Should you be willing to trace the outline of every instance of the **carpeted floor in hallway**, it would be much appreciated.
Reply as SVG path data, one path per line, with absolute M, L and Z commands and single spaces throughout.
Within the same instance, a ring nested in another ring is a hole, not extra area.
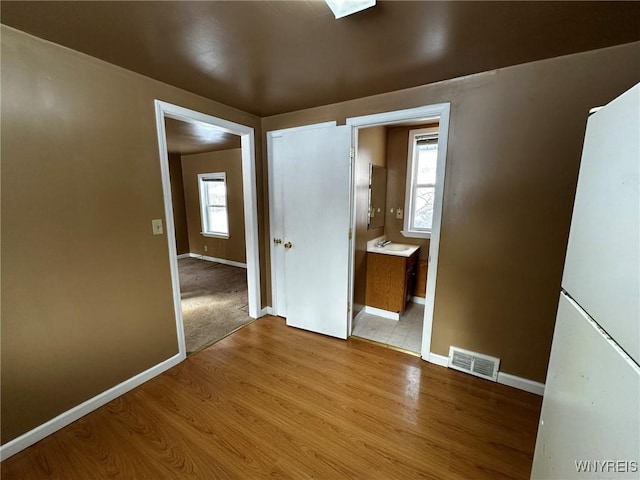
M 178 259 L 182 310 L 187 354 L 192 354 L 208 346 L 246 324 L 251 322 L 248 312 L 247 283 L 246 269 L 193 258 Z

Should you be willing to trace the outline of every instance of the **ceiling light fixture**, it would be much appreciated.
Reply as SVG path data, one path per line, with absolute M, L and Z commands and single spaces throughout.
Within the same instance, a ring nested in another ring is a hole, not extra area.
M 368 8 L 375 6 L 377 0 L 325 0 L 325 1 L 334 14 L 336 19 L 359 12 Z

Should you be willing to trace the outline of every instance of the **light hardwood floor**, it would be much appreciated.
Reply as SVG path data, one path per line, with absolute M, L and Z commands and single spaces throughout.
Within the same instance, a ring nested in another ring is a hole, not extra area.
M 94 479 L 111 478 L 134 479 L 259 479 L 263 478 L 318 479 L 474 479 L 529 478 L 541 401 L 540 397 L 421 361 L 416 357 L 355 339 L 343 341 L 286 327 L 282 319 L 268 316 L 245 327 L 129 393 L 117 399 L 2 463 L 2 479 Z

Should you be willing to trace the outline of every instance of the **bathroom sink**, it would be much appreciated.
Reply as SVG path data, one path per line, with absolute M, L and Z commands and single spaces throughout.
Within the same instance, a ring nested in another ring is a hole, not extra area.
M 392 244 L 385 245 L 384 249 L 386 250 L 398 252 L 405 251 L 409 249 L 410 247 L 405 245 L 399 244 Z

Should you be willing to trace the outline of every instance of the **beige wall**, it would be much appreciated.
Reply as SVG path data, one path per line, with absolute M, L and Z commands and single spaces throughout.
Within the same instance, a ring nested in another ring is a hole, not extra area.
M 92 397 L 175 355 L 178 351 L 166 235 L 152 236 L 151 219 L 164 218 L 164 211 L 153 99 L 159 99 L 256 128 L 259 157 L 261 136 L 259 119 L 253 116 L 3 26 L 1 31 L 2 133 L 1 154 L 2 162 L 1 195 L 2 218 L 1 393 L 2 440 L 3 444 Z M 257 167 L 258 178 L 262 177 L 260 160 Z M 262 199 L 261 182 L 257 198 Z
M 386 127 L 361 128 L 358 132 L 358 142 L 354 178 L 355 176 L 355 237 L 354 288 L 353 310 L 355 314 L 365 305 L 366 277 L 366 251 L 367 241 L 383 235 L 385 228 L 378 228 L 368 229 L 369 164 L 386 167 Z
M 262 119 L 263 131 L 331 120 L 343 122 L 344 118 L 451 101 L 451 115 L 432 343 L 432 352 L 447 356 L 449 344 L 501 357 L 501 371 L 538 381 L 545 379 L 584 131 L 589 108 L 606 103 L 640 80 L 640 42 L 631 44 L 506 68 L 429 85 Z
M 173 212 L 177 254 L 179 255 L 189 253 L 189 239 L 187 225 L 187 217 L 185 205 L 185 195 L 183 181 L 181 159 L 181 154 L 169 153 L 168 155 L 171 187 Z
M 182 168 L 189 241 L 191 253 L 246 263 L 246 252 L 243 195 L 242 160 L 242 149 L 233 149 L 220 151 L 182 156 Z M 201 235 L 202 227 L 199 198 L 198 179 L 198 173 L 226 172 L 227 186 L 229 222 L 229 239 L 206 237 Z

